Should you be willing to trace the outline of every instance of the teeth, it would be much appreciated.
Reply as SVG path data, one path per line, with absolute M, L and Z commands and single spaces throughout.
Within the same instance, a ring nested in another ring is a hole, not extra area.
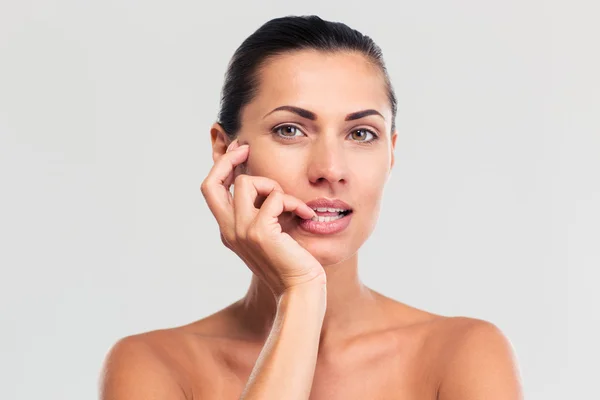
M 345 217 L 342 215 L 338 215 L 336 216 L 318 216 L 311 218 L 312 221 L 325 222 L 335 221 L 336 220 Z
M 330 208 L 324 208 L 318 207 L 320 208 L 314 208 L 312 209 L 318 212 L 341 212 L 345 211 L 344 209 Z

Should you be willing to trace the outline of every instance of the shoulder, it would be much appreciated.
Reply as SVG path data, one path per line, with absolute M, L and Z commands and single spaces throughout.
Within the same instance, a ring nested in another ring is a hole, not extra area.
M 499 327 L 491 322 L 475 318 L 461 317 L 450 317 L 441 319 L 435 328 L 437 347 L 440 354 L 438 400 L 450 400 L 459 399 L 464 400 L 485 398 L 491 400 L 519 400 L 523 398 L 520 373 L 518 367 L 515 353 L 511 342 Z
M 100 377 L 100 399 L 120 400 L 125 399 L 130 400 L 156 398 L 185 399 L 189 397 L 182 382 L 182 375 L 175 361 L 179 349 L 170 346 L 176 338 L 177 334 L 175 330 L 158 330 L 130 336 L 118 340 L 111 348 L 105 358 Z

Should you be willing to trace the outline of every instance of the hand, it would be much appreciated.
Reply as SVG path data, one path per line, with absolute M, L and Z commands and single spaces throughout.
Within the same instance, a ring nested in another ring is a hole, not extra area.
M 326 277 L 323 267 L 307 250 L 302 247 L 289 235 L 283 231 L 278 221 L 279 216 L 284 212 L 291 212 L 306 220 L 315 216 L 314 211 L 299 199 L 284 193 L 280 185 L 274 180 L 264 177 L 241 174 L 236 177 L 234 171 L 237 166 L 247 160 L 249 149 L 248 145 L 239 146 L 236 139 L 229 147 L 226 152 L 218 159 L 201 185 L 200 189 L 211 211 L 218 222 L 223 243 L 240 257 L 254 273 L 270 287 L 277 299 L 286 291 L 308 284 L 326 284 Z M 234 195 L 228 190 L 232 182 L 235 186 Z M 259 209 L 254 206 L 266 197 Z

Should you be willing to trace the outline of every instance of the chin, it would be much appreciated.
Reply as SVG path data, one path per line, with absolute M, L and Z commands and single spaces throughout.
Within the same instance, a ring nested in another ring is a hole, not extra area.
M 301 246 L 308 250 L 322 266 L 328 266 L 338 264 L 348 259 L 354 255 L 356 251 L 351 251 L 349 245 L 344 245 L 317 238 L 312 238 L 310 239 L 298 240 Z
M 335 235 L 316 235 L 308 234 L 300 229 L 295 223 L 292 223 L 288 220 L 282 224 L 283 230 L 287 233 L 312 255 L 313 255 L 322 266 L 329 266 L 341 263 L 354 256 L 362 244 L 368 237 L 357 237 L 358 232 L 364 232 L 364 230 L 354 231 L 348 229 Z M 372 224 L 370 232 L 375 224 Z M 353 229 L 358 229 L 354 226 Z

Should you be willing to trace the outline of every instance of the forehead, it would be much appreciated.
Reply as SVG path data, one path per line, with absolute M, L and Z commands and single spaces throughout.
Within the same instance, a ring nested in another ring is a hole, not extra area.
M 374 108 L 383 114 L 387 121 L 391 121 L 391 111 L 382 71 L 377 66 L 368 61 L 366 57 L 356 52 L 344 52 L 328 53 L 312 50 L 302 50 L 270 58 L 259 71 L 259 87 L 256 97 L 248 106 L 248 117 L 258 117 L 281 105 L 293 105 L 314 111 L 320 117 L 333 118 L 360 110 Z

